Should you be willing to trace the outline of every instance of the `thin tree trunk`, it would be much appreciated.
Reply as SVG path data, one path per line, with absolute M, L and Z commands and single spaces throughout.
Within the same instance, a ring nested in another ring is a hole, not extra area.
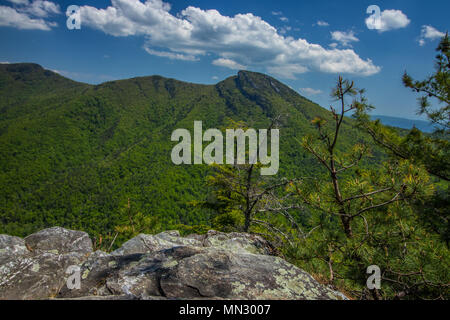
M 343 226 L 345 234 L 346 234 L 347 238 L 352 238 L 353 236 L 351 225 L 351 219 L 348 217 L 344 215 L 341 215 L 341 222 Z M 340 214 L 345 214 L 345 212 L 344 212 Z
M 245 232 L 247 233 L 249 231 L 251 220 L 250 212 L 246 211 L 248 212 L 245 212 L 245 216 L 244 231 Z

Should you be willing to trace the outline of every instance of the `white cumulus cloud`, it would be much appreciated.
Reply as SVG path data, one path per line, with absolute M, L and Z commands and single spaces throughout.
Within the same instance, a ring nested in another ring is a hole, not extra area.
M 144 46 L 145 51 L 151 55 L 168 58 L 172 60 L 176 60 L 193 61 L 197 61 L 200 60 L 196 57 L 192 55 L 187 55 L 178 53 L 161 51 L 154 50 Z
M 87 6 L 80 7 L 83 26 L 91 27 L 113 36 L 143 36 L 146 40 L 146 48 L 165 48 L 165 56 L 175 58 L 168 53 L 199 57 L 209 54 L 218 56 L 214 64 L 234 69 L 245 66 L 264 69 L 291 77 L 309 70 L 331 73 L 347 73 L 367 76 L 379 72 L 380 68 L 369 59 L 363 59 L 352 50 L 327 49 L 317 44 L 310 43 L 304 39 L 284 36 L 274 27 L 261 18 L 250 13 L 236 15 L 231 17 L 223 15 L 216 10 L 203 10 L 196 7 L 190 6 L 175 15 L 170 13 L 171 7 L 168 3 L 158 0 L 148 0 L 144 2 L 136 0 L 112 0 L 111 5 L 104 9 Z
M 314 95 L 321 94 L 322 92 L 322 90 L 310 88 L 300 88 L 300 90 L 301 92 L 306 94 L 309 95 Z
M 376 19 L 374 14 L 365 19 L 366 25 L 369 29 L 375 29 L 381 32 L 389 31 L 390 30 L 404 28 L 409 25 L 411 21 L 408 18 L 401 10 L 396 10 L 390 9 L 392 10 L 385 10 L 381 12 L 380 19 Z
M 218 59 L 217 59 L 212 62 L 214 65 L 224 67 L 235 70 L 241 70 L 246 69 L 246 67 L 230 59 L 220 58 Z
M 0 6 L 0 26 L 17 28 L 18 29 L 32 29 L 43 30 L 47 31 L 51 29 L 51 25 L 42 19 L 35 19 L 28 16 L 27 14 L 18 12 L 13 8 L 6 6 Z
M 23 5 L 28 5 L 29 3 L 29 1 L 27 0 L 8 0 L 8 2 L 10 2 L 14 4 Z
M 335 32 L 331 32 L 332 39 L 340 43 L 344 46 L 350 46 L 350 43 L 353 42 L 358 42 L 359 40 L 355 35 L 353 31 L 346 32 L 338 31 L 333 31 Z
M 281 65 L 271 66 L 267 67 L 267 71 L 275 76 L 280 77 L 286 79 L 292 79 L 292 80 L 296 79 L 296 75 L 299 74 L 305 73 L 309 71 L 307 67 L 297 64 L 287 64 L 285 65 Z
M 30 4 L 23 8 L 19 10 L 30 15 L 38 17 L 45 18 L 52 14 L 59 14 L 61 13 L 59 5 L 54 3 L 50 1 L 46 1 L 36 0 Z
M 13 3 L 13 7 L 5 6 L 0 6 L 0 26 L 11 27 L 19 29 L 31 29 L 48 31 L 49 30 L 57 25 L 55 22 L 48 21 L 46 20 L 50 15 L 59 14 L 61 13 L 59 5 L 49 1 L 35 0 L 31 2 L 27 0 L 9 0 L 9 2 Z
M 319 20 L 319 22 L 318 20 L 316 24 L 319 26 L 324 27 L 330 26 L 329 25 L 329 23 L 325 21 Z
M 425 44 L 427 39 L 433 41 L 431 40 L 439 39 L 445 36 L 445 33 L 440 31 L 433 27 L 429 25 L 422 25 L 421 35 L 418 41 L 420 46 L 426 45 Z

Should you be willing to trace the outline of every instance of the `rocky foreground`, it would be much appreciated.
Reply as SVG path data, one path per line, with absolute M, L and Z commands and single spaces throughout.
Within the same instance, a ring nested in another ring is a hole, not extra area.
M 344 295 L 320 284 L 307 273 L 277 256 L 273 247 L 261 237 L 242 233 L 227 234 L 211 231 L 206 235 L 193 235 L 181 238 L 177 231 L 169 231 L 154 235 L 140 235 L 124 243 L 122 247 L 111 253 L 93 250 L 92 242 L 87 233 L 55 227 L 22 238 L 5 235 L 0 235 L 0 299 L 207 299 L 347 299 Z M 78 275 L 80 289 L 73 288 Z

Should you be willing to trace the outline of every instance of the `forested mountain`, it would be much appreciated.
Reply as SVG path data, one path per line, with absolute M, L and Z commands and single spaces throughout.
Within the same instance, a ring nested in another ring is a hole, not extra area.
M 23 236 L 45 228 L 57 226 L 87 232 L 93 241 L 93 248 L 110 252 L 140 233 L 151 234 L 167 230 L 177 230 L 184 234 L 203 234 L 212 228 L 223 232 L 242 231 L 266 237 L 286 260 L 309 272 L 320 282 L 331 285 L 357 298 L 448 298 L 449 233 L 448 214 L 448 183 L 440 178 L 445 167 L 447 140 L 434 140 L 415 129 L 410 132 L 370 122 L 366 111 L 372 108 L 364 96 L 364 91 L 355 87 L 353 82 L 339 77 L 332 94 L 337 100 L 329 112 L 268 75 L 243 71 L 215 85 L 192 84 L 156 76 L 143 77 L 91 85 L 75 82 L 35 64 L 0 64 L 0 234 Z M 193 136 L 194 121 L 203 121 L 203 130 L 243 127 L 266 129 L 276 122 L 280 133 L 280 168 L 276 176 L 260 177 L 252 165 L 242 164 L 232 166 L 176 165 L 171 160 L 172 148 L 179 143 L 170 141 L 175 129 L 188 129 Z M 383 272 L 383 291 L 367 290 L 367 266 L 378 266 Z
M 307 155 L 298 142 L 306 134 L 314 131 L 310 123 L 316 116 L 329 117 L 330 113 L 269 76 L 243 71 L 215 85 L 198 85 L 156 76 L 144 77 L 92 85 L 75 82 L 34 64 L 0 64 L 0 219 L 0 232 L 22 236 L 42 228 L 56 225 L 87 231 L 92 234 L 107 233 L 126 219 L 125 211 L 132 209 L 146 216 L 156 217 L 163 228 L 179 224 L 192 225 L 207 224 L 209 211 L 188 205 L 191 201 L 205 198 L 207 193 L 205 178 L 209 169 L 207 165 L 176 166 L 170 161 L 171 150 L 176 143 L 170 141 L 172 131 L 178 128 L 186 128 L 192 131 L 194 120 L 202 120 L 204 130 L 211 128 L 223 129 L 231 121 L 243 121 L 252 128 L 267 128 L 275 115 L 283 115 L 283 125 L 280 131 L 280 176 L 293 177 L 301 174 L 314 175 L 318 167 L 314 159 Z M 342 145 L 350 145 L 360 139 L 352 128 L 353 120 L 347 118 L 344 123 Z

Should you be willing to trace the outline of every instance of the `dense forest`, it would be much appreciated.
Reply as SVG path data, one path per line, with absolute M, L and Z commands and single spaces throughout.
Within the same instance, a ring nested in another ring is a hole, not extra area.
M 171 150 L 177 143 L 170 141 L 172 131 L 178 128 L 192 129 L 195 120 L 202 120 L 204 128 L 224 128 L 231 122 L 245 120 L 252 128 L 264 128 L 270 124 L 270 118 L 277 114 L 284 114 L 286 121 L 282 128 L 280 175 L 290 177 L 303 174 L 312 174 L 319 168 L 296 141 L 314 130 L 309 123 L 316 116 L 329 116 L 326 110 L 299 95 L 276 80 L 262 74 L 243 72 L 214 86 L 189 84 L 157 76 L 110 82 L 95 86 L 77 83 L 32 64 L 1 65 L 0 90 L 2 95 L 0 132 L 1 146 L 1 214 L 2 220 L 1 233 L 24 235 L 50 225 L 63 225 L 67 227 L 86 230 L 93 234 L 113 232 L 115 227 L 124 222 L 123 216 L 129 205 L 132 211 L 156 218 L 163 228 L 179 224 L 192 225 L 208 224 L 210 212 L 190 206 L 190 202 L 204 198 L 207 191 L 205 178 L 210 170 L 207 166 L 175 166 L 170 159 Z M 364 134 L 353 135 L 352 120 L 346 118 L 347 147 L 353 138 L 364 139 Z
M 287 259 L 314 275 L 318 280 L 344 291 L 354 298 L 413 298 L 436 299 L 449 297 L 450 270 L 449 242 L 448 153 L 449 55 L 448 38 L 444 38 L 440 44 L 435 74 L 424 81 L 415 81 L 405 73 L 404 84 L 422 97 L 420 108 L 440 129 L 432 134 L 424 134 L 416 129 L 409 131 L 385 127 L 368 116 L 371 106 L 355 83 L 340 77 L 332 93 L 337 103 L 328 111 L 273 78 L 259 73 L 243 71 L 215 85 L 200 85 L 154 76 L 89 85 L 70 80 L 34 64 L 0 64 L 0 233 L 23 236 L 46 227 L 57 226 L 86 231 L 91 235 L 97 248 L 113 249 L 135 234 L 177 229 L 185 234 L 205 232 L 210 229 L 259 233 L 271 240 Z M 277 127 L 280 131 L 280 170 L 277 176 L 261 177 L 257 168 L 261 165 L 174 165 L 169 157 L 175 144 L 170 138 L 174 129 L 183 128 L 192 130 L 195 120 L 203 121 L 204 128 L 264 128 Z M 370 264 L 379 266 L 382 272 L 382 287 L 370 290 L 366 288 L 367 268 Z M 427 99 L 434 99 L 445 106 L 439 112 L 432 110 Z

